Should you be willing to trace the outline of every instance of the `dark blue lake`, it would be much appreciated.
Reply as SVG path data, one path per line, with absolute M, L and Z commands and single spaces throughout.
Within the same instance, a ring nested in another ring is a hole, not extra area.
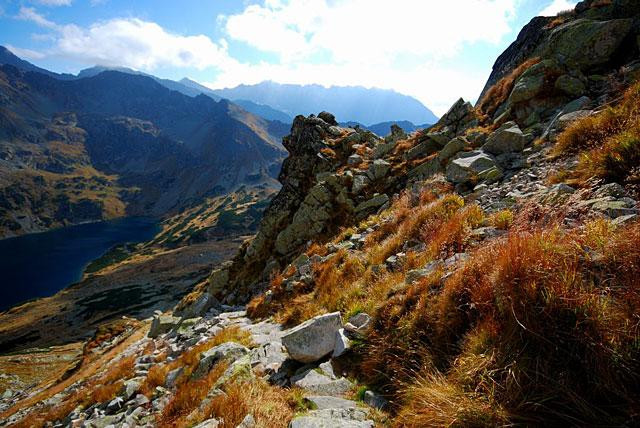
M 136 243 L 151 239 L 160 229 L 155 219 L 131 217 L 107 221 L 73 226 L 36 234 L 0 240 L 0 311 L 8 309 L 16 304 L 38 297 L 50 296 L 77 281 L 81 278 L 83 270 L 89 262 L 99 257 L 116 244 L 128 242 Z

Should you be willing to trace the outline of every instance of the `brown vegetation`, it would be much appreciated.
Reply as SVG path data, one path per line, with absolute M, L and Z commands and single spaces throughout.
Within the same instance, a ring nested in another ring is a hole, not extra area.
M 637 346 L 639 333 L 635 319 L 640 310 L 640 294 L 637 278 L 640 261 L 640 252 L 635 243 L 640 242 L 640 223 L 617 230 L 604 220 L 586 224 L 585 230 L 568 232 L 552 227 L 541 230 L 512 232 L 508 239 L 495 240 L 489 245 L 472 253 L 471 259 L 442 285 L 437 277 L 429 277 L 388 300 L 377 312 L 375 330 L 363 355 L 363 374 L 388 392 L 404 398 L 399 409 L 399 426 L 422 426 L 430 420 L 443 425 L 457 424 L 463 420 L 474 426 L 495 426 L 507 416 L 510 422 L 533 424 L 555 421 L 581 425 L 629 423 L 634 416 L 634 405 L 638 392 L 640 351 Z
M 501 105 L 506 101 L 514 87 L 515 82 L 527 69 L 541 61 L 541 59 L 537 57 L 526 60 L 507 75 L 494 84 L 484 95 L 477 105 L 476 109 L 481 116 L 492 117 L 500 105 Z
M 588 116 L 575 121 L 562 133 L 558 137 L 557 142 L 551 155 L 558 157 L 570 154 L 579 154 L 579 163 L 569 182 L 575 184 L 583 184 L 593 177 L 607 181 L 636 186 L 640 185 L 640 83 L 636 83 L 626 91 L 618 105 L 606 109 L 594 115 Z

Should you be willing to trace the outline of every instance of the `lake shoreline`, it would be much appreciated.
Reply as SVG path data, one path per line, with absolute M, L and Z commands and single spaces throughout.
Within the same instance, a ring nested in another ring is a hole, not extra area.
M 152 217 L 120 217 L 112 220 L 85 223 L 0 240 L 0 254 L 5 261 L 0 261 L 0 268 L 6 273 L 7 285 L 0 289 L 0 311 L 7 311 L 38 299 L 52 296 L 83 281 L 85 271 L 92 262 L 101 258 L 115 247 L 127 243 L 135 244 L 151 240 L 160 229 L 159 219 Z

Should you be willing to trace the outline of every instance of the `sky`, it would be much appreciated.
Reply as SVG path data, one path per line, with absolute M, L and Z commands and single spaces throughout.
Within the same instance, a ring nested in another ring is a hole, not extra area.
M 416 98 L 440 116 L 460 97 L 474 102 L 483 88 L 496 58 L 516 37 L 520 29 L 536 15 L 552 16 L 575 5 L 573 0 L 186 0 L 0 0 L 0 43 L 30 62 L 53 71 L 73 73 L 94 65 L 124 66 L 174 80 L 188 77 L 212 88 L 224 88 L 270 80 L 281 83 L 376 87 L 393 90 Z

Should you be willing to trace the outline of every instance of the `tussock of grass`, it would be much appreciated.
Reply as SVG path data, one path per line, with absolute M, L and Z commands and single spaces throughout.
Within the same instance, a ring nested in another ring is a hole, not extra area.
M 507 414 L 510 422 L 533 424 L 566 423 L 576 425 L 633 424 L 640 381 L 640 353 L 637 317 L 640 312 L 640 292 L 638 280 L 640 265 L 640 224 L 636 223 L 617 229 L 603 221 L 586 224 L 584 231 L 567 232 L 552 227 L 532 232 L 512 231 L 508 239 L 497 240 L 472 253 L 471 259 L 442 285 L 437 276 L 425 279 L 389 299 L 376 314 L 376 327 L 363 354 L 362 371 L 369 381 L 388 393 L 404 399 L 399 411 L 401 426 L 427 426 L 434 425 L 491 426 L 502 423 Z
M 430 376 L 426 378 L 420 378 L 413 384 L 403 391 L 403 401 L 409 403 L 401 409 L 394 421 L 394 427 L 442 427 L 446 426 L 463 427 L 494 427 L 507 425 L 507 419 L 503 411 L 490 403 L 483 397 L 478 394 L 461 390 L 455 383 L 449 382 L 444 377 Z
M 256 426 L 263 427 L 288 427 L 295 411 L 303 410 L 302 395 L 298 389 L 287 390 L 276 386 L 272 386 L 260 379 L 247 382 L 239 382 L 226 385 L 224 390 L 225 394 L 215 397 L 207 407 L 203 415 L 204 419 L 211 418 L 223 418 L 221 428 L 234 428 L 239 425 L 247 414 L 252 414 L 256 422 Z
M 541 61 L 541 59 L 537 57 L 535 58 L 531 58 L 525 61 L 517 67 L 509 74 L 504 77 L 497 82 L 487 91 L 483 97 L 477 104 L 477 109 L 480 114 L 492 117 L 495 113 L 499 106 L 505 102 L 513 89 L 515 82 L 527 69 Z
M 215 365 L 203 379 L 186 381 L 180 384 L 163 410 L 162 414 L 158 417 L 157 422 L 159 426 L 167 427 L 174 426 L 186 426 L 191 425 L 187 418 L 200 404 L 207 395 L 213 386 L 228 368 L 228 364 L 222 362 Z
M 633 185 L 640 185 L 640 83 L 636 83 L 625 92 L 620 103 L 616 106 L 607 108 L 597 114 L 579 119 L 573 123 L 559 135 L 552 152 L 552 157 L 558 157 L 570 154 L 579 154 L 579 164 L 569 182 L 576 184 L 582 184 L 593 177 Z

